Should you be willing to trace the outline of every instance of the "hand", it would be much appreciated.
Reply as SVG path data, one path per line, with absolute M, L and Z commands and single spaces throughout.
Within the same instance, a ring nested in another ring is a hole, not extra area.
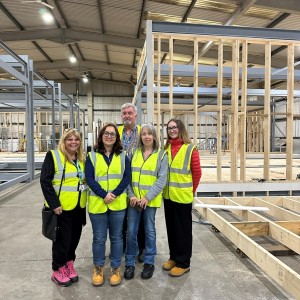
M 137 203 L 139 200 L 137 197 L 134 196 L 130 198 L 130 206 L 134 207 Z
M 140 207 L 144 209 L 146 209 L 148 203 L 148 199 L 144 197 L 141 199 L 140 198 L 139 205 Z
M 109 191 L 104 199 L 104 202 L 107 204 L 111 203 L 116 197 L 115 195 L 110 192 Z
M 58 207 L 54 209 L 53 208 L 54 213 L 58 215 L 62 214 L 62 207 L 60 207 L 62 206 Z

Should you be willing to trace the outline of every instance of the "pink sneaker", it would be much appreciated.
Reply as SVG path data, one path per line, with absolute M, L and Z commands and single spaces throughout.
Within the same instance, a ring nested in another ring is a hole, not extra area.
M 68 261 L 65 267 L 66 267 L 68 277 L 69 277 L 72 283 L 77 282 L 78 280 L 78 275 L 74 267 L 74 261 L 72 260 L 70 261 Z
M 62 267 L 58 269 L 59 270 L 53 272 L 51 279 L 58 285 L 64 287 L 70 286 L 72 282 L 68 276 L 65 266 Z

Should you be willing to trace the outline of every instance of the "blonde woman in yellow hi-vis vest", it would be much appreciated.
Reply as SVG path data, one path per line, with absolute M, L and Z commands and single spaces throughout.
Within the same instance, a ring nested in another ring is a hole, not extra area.
M 169 260 L 163 264 L 163 269 L 169 271 L 169 275 L 176 277 L 180 276 L 190 271 L 190 262 L 192 254 L 192 204 L 195 193 L 201 177 L 201 170 L 199 154 L 197 149 L 191 142 L 186 129 L 182 121 L 178 119 L 171 119 L 167 124 L 167 139 L 165 149 L 168 154 L 168 180 L 163 192 L 166 225 L 168 238 L 169 250 Z
M 127 206 L 127 197 L 126 190 L 131 178 L 129 160 L 122 148 L 120 137 L 116 126 L 111 122 L 102 127 L 99 133 L 97 144 L 92 152 L 89 152 L 86 162 L 86 180 L 91 191 L 88 200 L 88 210 L 93 230 L 93 258 L 94 266 L 92 280 L 93 286 L 101 286 L 104 282 L 104 272 L 103 268 L 105 263 L 105 248 L 107 237 L 107 231 L 109 231 L 110 245 L 110 255 L 111 265 L 110 284 L 113 286 L 120 284 L 122 279 L 120 267 L 123 253 L 123 240 L 122 231 L 125 214 Z
M 164 150 L 159 148 L 159 142 L 157 138 L 155 127 L 150 123 L 141 125 L 140 139 L 138 143 L 138 147 L 133 153 L 131 159 L 131 167 L 132 181 L 128 188 L 128 196 L 130 200 L 130 205 L 127 212 L 127 237 L 125 257 L 126 261 L 126 266 L 124 274 L 124 279 L 130 279 L 134 278 L 135 262 L 138 247 L 137 238 L 140 221 L 142 217 L 144 222 L 145 242 L 145 250 L 143 271 L 140 276 L 144 279 L 148 279 L 153 276 L 154 268 L 154 261 L 156 253 L 156 238 L 155 217 L 157 208 L 161 207 L 162 199 L 162 192 L 167 179 L 168 160 Z
M 51 150 L 47 152 L 41 171 L 40 183 L 45 199 L 45 205 L 55 212 L 57 216 L 58 228 L 56 239 L 52 246 L 52 265 L 53 273 L 51 279 L 57 284 L 61 286 L 68 286 L 72 283 L 78 281 L 78 275 L 74 267 L 74 262 L 76 257 L 75 252 L 81 236 L 82 228 L 86 222 L 86 209 L 85 211 L 87 192 L 87 186 L 85 182 L 84 169 L 84 159 L 83 146 L 79 132 L 75 129 L 68 129 L 63 134 L 60 139 L 58 150 Z

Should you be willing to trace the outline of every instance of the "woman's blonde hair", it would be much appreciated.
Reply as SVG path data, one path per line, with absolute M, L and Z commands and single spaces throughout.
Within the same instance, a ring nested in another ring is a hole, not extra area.
M 176 123 L 178 130 L 178 138 L 182 139 L 184 144 L 190 144 L 191 142 L 191 141 L 190 137 L 189 137 L 186 129 L 183 122 L 179 119 L 173 118 L 169 120 L 167 124 L 167 129 L 169 124 L 172 121 Z M 167 138 L 166 145 L 165 143 L 164 149 L 167 149 L 169 144 L 170 144 L 169 139 L 170 141 L 170 137 L 167 131 Z
M 63 135 L 61 137 L 59 142 L 58 149 L 62 152 L 66 159 L 67 160 L 71 163 L 73 163 L 73 161 L 70 155 L 66 149 L 65 145 L 65 141 L 72 136 L 73 136 L 80 141 L 80 144 L 77 150 L 77 159 L 82 162 L 84 162 L 85 158 L 84 154 L 83 145 L 82 141 L 81 136 L 77 129 L 73 128 L 71 128 L 69 129 L 64 131 Z
M 157 135 L 155 127 L 150 123 L 145 123 L 147 124 L 142 124 L 140 130 L 139 138 L 138 143 L 138 148 L 140 148 L 143 152 L 144 150 L 144 145 L 141 138 L 142 136 L 142 130 L 145 128 L 153 137 L 153 150 L 157 150 L 159 147 L 159 142 L 157 138 Z

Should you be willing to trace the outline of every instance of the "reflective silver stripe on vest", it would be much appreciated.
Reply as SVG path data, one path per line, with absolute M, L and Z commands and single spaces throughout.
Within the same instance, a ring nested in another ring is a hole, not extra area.
M 107 176 L 106 175 L 104 176 L 97 176 L 96 175 L 95 180 L 99 182 L 99 181 L 103 181 L 107 180 Z
M 139 188 L 139 190 L 148 190 L 154 185 L 140 185 L 136 183 L 132 183 L 132 186 L 135 187 Z
M 61 191 L 77 192 L 77 185 L 76 187 L 74 186 L 63 186 L 62 184 Z M 58 186 L 53 186 L 55 190 L 56 191 L 58 192 L 60 187 Z
M 123 175 L 117 174 L 109 174 L 106 176 L 96 176 L 95 180 L 99 182 L 100 181 L 104 181 L 108 179 L 122 179 L 123 177 Z
M 89 195 L 92 196 L 97 196 L 91 189 Z
M 184 169 L 188 169 L 188 164 L 191 153 L 194 147 L 194 145 L 193 144 L 189 144 L 188 148 L 187 149 L 184 163 L 183 167 Z
M 138 167 L 133 167 L 131 168 L 132 172 L 139 172 L 140 170 L 140 168 Z
M 62 163 L 61 158 L 59 154 L 58 150 L 54 150 L 55 155 L 57 160 L 58 165 L 58 169 L 62 171 L 63 171 L 64 167 Z
M 155 176 L 156 175 L 156 171 L 144 170 L 142 169 L 140 172 L 141 175 L 148 175 Z
M 92 162 L 95 166 L 96 159 L 96 155 L 95 151 L 91 151 L 90 154 L 91 154 Z
M 61 158 L 59 154 L 58 150 L 54 150 L 54 152 L 56 159 L 58 167 L 58 171 L 59 173 L 54 175 L 54 179 L 61 179 L 61 175 L 60 175 L 63 171 L 64 167 L 62 163 Z
M 181 188 L 188 188 L 193 187 L 193 183 L 192 182 L 188 183 L 181 183 L 173 182 L 169 182 L 169 186 Z
M 65 173 L 65 174 L 64 178 L 67 179 L 68 178 L 72 178 L 77 177 L 78 173 L 76 172 L 72 172 L 68 173 Z
M 121 172 L 122 178 L 125 170 L 125 155 L 124 151 L 120 153 L 121 157 Z
M 108 174 L 108 179 L 118 179 L 122 180 L 123 176 L 123 174 L 119 175 L 121 174 Z
M 92 150 L 90 153 L 91 155 L 91 161 L 94 168 L 94 177 L 96 177 L 96 155 L 95 151 Z
M 194 145 L 190 143 L 187 149 L 184 161 L 183 167 L 182 169 L 174 168 L 171 167 L 170 170 L 170 172 L 173 172 L 179 174 L 189 174 L 190 172 L 190 170 L 188 170 L 188 164 L 191 153 L 194 147 Z
M 188 170 L 184 170 L 176 168 L 170 168 L 170 172 L 171 172 L 179 174 L 188 174 L 191 172 Z

